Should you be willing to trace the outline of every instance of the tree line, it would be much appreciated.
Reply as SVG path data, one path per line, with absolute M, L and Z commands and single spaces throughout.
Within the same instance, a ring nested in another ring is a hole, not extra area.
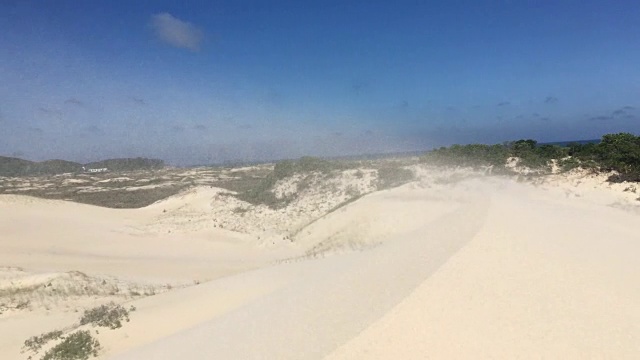
M 564 171 L 579 167 L 591 169 L 595 171 L 615 171 L 620 174 L 610 178 L 611 181 L 640 181 L 640 136 L 636 136 L 630 133 L 605 134 L 598 143 L 570 143 L 564 146 L 559 145 L 539 144 L 536 140 L 526 139 L 491 145 L 482 144 L 456 145 L 435 149 L 425 154 L 421 159 L 426 162 L 441 165 L 466 166 L 494 166 L 494 168 L 507 170 L 504 166 L 510 157 L 516 157 L 521 160 L 518 164 L 536 169 L 549 169 L 553 159 Z

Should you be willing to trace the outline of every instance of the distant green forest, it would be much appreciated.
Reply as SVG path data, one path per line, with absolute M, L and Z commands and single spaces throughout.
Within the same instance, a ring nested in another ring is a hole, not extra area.
M 612 176 L 609 180 L 614 182 L 627 181 L 640 181 L 640 137 L 629 133 L 605 134 L 599 143 L 570 143 L 565 146 L 545 144 L 540 146 L 535 140 L 527 139 L 492 145 L 477 144 L 461 145 L 454 145 L 433 150 L 423 155 L 422 160 L 433 164 L 461 166 L 494 166 L 494 170 L 508 172 L 504 165 L 509 157 L 518 157 L 521 165 L 536 169 L 550 169 L 552 159 L 556 160 L 561 169 L 567 171 L 578 167 L 590 169 L 597 171 L 617 171 L 620 175 Z
M 110 171 L 130 171 L 156 169 L 162 168 L 166 165 L 163 160 L 142 158 L 132 158 L 112 159 L 84 164 L 62 160 L 49 160 L 41 162 L 35 162 L 17 158 L 0 156 L 0 176 L 33 176 L 52 175 L 66 173 L 75 173 L 84 171 L 83 168 L 88 169 L 93 169 L 106 168 Z

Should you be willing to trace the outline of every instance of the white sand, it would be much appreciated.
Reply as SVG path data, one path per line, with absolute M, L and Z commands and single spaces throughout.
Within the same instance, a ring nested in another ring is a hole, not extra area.
M 294 359 L 557 358 L 640 358 L 640 225 L 637 202 L 619 189 L 573 185 L 571 179 L 556 177 L 536 186 L 495 178 L 473 178 L 450 184 L 434 181 L 443 176 L 427 175 L 421 182 L 369 195 L 316 221 L 293 236 L 293 243 L 266 248 L 253 234 L 243 234 L 204 225 L 203 214 L 212 210 L 216 189 L 203 189 L 139 210 L 113 210 L 62 202 L 37 200 L 16 196 L 0 196 L 0 266 L 20 266 L 27 271 L 42 273 L 32 279 L 42 279 L 54 272 L 77 270 L 93 276 L 112 276 L 142 283 L 187 283 L 198 279 L 202 283 L 131 301 L 138 309 L 121 330 L 101 330 L 97 337 L 104 347 L 99 357 L 121 359 Z M 3 359 L 23 359 L 18 350 L 27 337 L 72 324 L 79 316 L 54 305 L 51 309 L 16 312 L 0 315 L 0 353 Z M 148 231 L 157 222 L 164 232 Z M 199 218 L 198 225 L 179 225 Z M 173 221 L 169 222 L 161 214 L 171 214 Z
M 640 245 L 640 219 L 636 216 L 617 210 L 563 200 L 514 186 L 495 195 L 485 223 L 472 241 L 395 308 L 356 337 L 335 351 L 329 359 L 371 358 L 376 359 L 440 358 L 453 359 L 482 358 L 602 358 L 631 359 L 640 357 L 640 280 L 640 269 L 636 255 Z

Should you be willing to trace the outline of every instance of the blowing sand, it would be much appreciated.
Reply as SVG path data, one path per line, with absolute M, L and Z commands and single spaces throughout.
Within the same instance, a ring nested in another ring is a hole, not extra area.
M 38 200 L 19 196 L 0 196 L 0 265 L 5 266 L 0 292 L 56 280 L 68 290 L 58 301 L 35 290 L 27 311 L 9 308 L 0 317 L 0 353 L 3 359 L 26 359 L 19 351 L 25 338 L 76 323 L 79 310 L 111 299 L 138 308 L 120 330 L 101 330 L 96 336 L 103 348 L 98 357 L 113 359 L 329 359 L 576 358 L 640 358 L 640 220 L 635 199 L 602 192 L 601 187 L 583 187 L 559 176 L 537 186 L 500 178 L 470 177 L 446 182 L 447 174 L 430 175 L 399 188 L 375 192 L 325 215 L 296 230 L 290 239 L 268 245 L 258 235 L 207 226 L 202 217 L 215 206 L 215 189 L 200 189 L 141 210 L 112 210 L 66 202 Z M 70 271 L 80 272 L 88 284 L 103 284 L 119 290 L 104 294 L 98 290 L 75 294 L 71 285 L 79 281 Z M 179 225 L 199 211 L 196 224 Z M 162 231 L 150 231 L 157 222 Z M 134 295 L 146 290 L 152 296 Z

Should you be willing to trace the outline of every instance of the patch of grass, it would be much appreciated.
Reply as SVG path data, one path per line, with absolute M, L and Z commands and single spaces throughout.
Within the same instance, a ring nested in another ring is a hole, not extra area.
M 338 161 L 332 161 L 314 157 L 305 156 L 297 160 L 287 160 L 276 163 L 273 174 L 276 179 L 283 179 L 298 173 L 320 172 L 324 174 L 339 170 L 343 170 L 346 168 L 345 164 Z
M 179 193 L 189 187 L 184 185 L 176 185 L 130 191 L 123 189 L 116 189 L 108 191 L 84 192 L 78 192 L 73 188 L 57 193 L 50 193 L 45 189 L 24 191 L 19 194 L 32 196 L 45 199 L 66 200 L 92 205 L 110 208 L 139 208 L 144 207 L 171 196 Z
M 525 166 L 531 169 L 539 170 L 545 172 L 550 172 L 551 168 L 549 164 L 549 160 L 542 157 L 536 154 L 532 154 L 534 155 L 530 155 L 523 157 L 521 157 L 518 166 Z
M 147 189 L 142 189 L 133 191 L 119 190 L 105 192 L 87 193 L 79 193 L 69 196 L 73 201 L 83 203 L 105 207 L 114 208 L 140 208 L 154 203 L 158 201 L 179 193 L 189 187 L 184 185 L 169 186 Z
M 25 309 L 29 306 L 30 302 L 29 300 L 22 300 L 24 301 L 20 301 L 15 307 L 15 309 L 20 310 Z
M 243 215 L 249 211 L 249 209 L 247 208 L 241 207 L 239 206 L 235 208 L 231 211 L 235 214 L 243 216 Z
M 87 360 L 91 356 L 96 357 L 101 347 L 97 339 L 93 338 L 89 331 L 85 330 L 81 330 L 67 336 L 64 340 L 45 353 L 41 360 Z
M 329 175 L 335 171 L 346 169 L 348 164 L 337 161 L 333 161 L 312 157 L 303 157 L 297 160 L 287 160 L 281 161 L 275 164 L 273 171 L 251 187 L 238 192 L 237 198 L 255 205 L 265 205 L 273 209 L 278 209 L 286 206 L 295 199 L 291 197 L 277 198 L 273 192 L 273 188 L 278 181 L 299 174 L 319 173 L 325 175 Z M 306 177 L 298 186 L 298 191 L 302 191 L 309 186 L 310 177 Z
M 380 189 L 386 189 L 396 187 L 405 184 L 414 180 L 415 176 L 411 170 L 400 167 L 394 166 L 385 166 L 378 169 L 378 183 Z
M 258 182 L 254 187 L 238 193 L 236 198 L 254 205 L 266 205 L 271 208 L 275 209 L 283 207 L 287 205 L 287 201 L 284 199 L 278 199 L 273 192 L 273 188 L 277 181 L 276 176 L 270 175 Z
M 11 287 L 0 290 L 0 298 L 7 297 L 13 297 L 24 294 L 27 294 L 33 291 L 38 287 L 36 286 L 25 286 L 23 287 Z
M 217 187 L 236 192 L 241 193 L 249 190 L 254 188 L 260 184 L 264 179 L 268 175 L 265 175 L 261 177 L 253 177 L 245 176 L 235 179 L 224 180 L 215 182 L 214 185 Z
M 574 169 L 578 168 L 581 166 L 581 162 L 577 159 L 572 157 L 568 157 L 559 160 L 558 163 L 559 166 L 563 172 L 567 172 Z
M 297 188 L 297 192 L 300 193 L 310 188 L 314 180 L 312 175 L 307 175 L 298 182 L 296 186 Z
M 47 343 L 52 340 L 56 340 L 62 337 L 63 332 L 59 330 L 55 330 L 43 334 L 39 336 L 34 336 L 28 339 L 24 342 L 23 348 L 29 351 L 36 353 Z
M 356 186 L 352 185 L 349 185 L 345 190 L 345 196 L 346 194 L 349 198 L 353 198 L 356 197 L 360 195 L 360 191 L 359 190 Z
M 91 324 L 95 326 L 106 327 L 112 329 L 116 329 L 122 327 L 122 319 L 129 323 L 129 311 L 121 305 L 112 303 L 93 308 L 85 311 L 80 321 L 80 325 Z

